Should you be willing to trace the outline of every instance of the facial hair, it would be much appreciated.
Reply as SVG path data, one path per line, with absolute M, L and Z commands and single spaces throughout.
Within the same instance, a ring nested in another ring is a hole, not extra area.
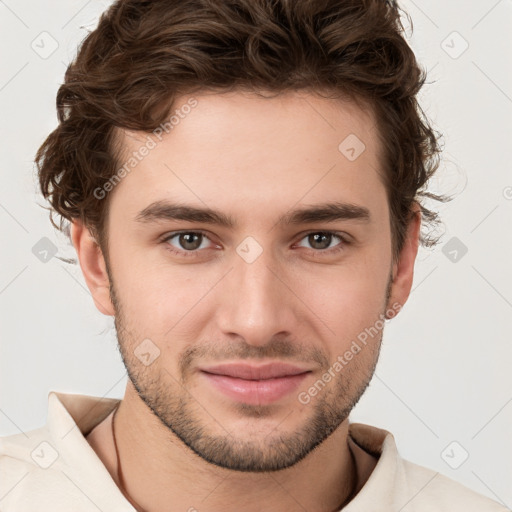
M 193 375 L 194 362 L 206 359 L 213 361 L 255 359 L 278 359 L 282 361 L 316 363 L 322 370 L 318 375 L 323 375 L 332 365 L 325 353 L 309 344 L 292 341 L 288 338 L 272 338 L 266 345 L 258 346 L 249 345 L 243 340 L 222 347 L 220 343 L 199 343 L 184 350 L 178 360 L 179 376 L 174 376 L 154 363 L 146 367 L 134 356 L 134 349 L 142 338 L 129 325 L 120 298 L 117 294 L 111 274 L 107 266 L 110 282 L 111 299 L 116 312 L 115 325 L 120 353 L 130 379 L 139 397 L 168 430 L 173 439 L 178 438 L 203 460 L 220 467 L 241 472 L 263 472 L 276 471 L 291 467 L 303 459 L 332 434 L 347 418 L 367 388 L 374 374 L 380 352 L 383 330 L 361 349 L 364 355 L 358 354 L 307 404 L 301 404 L 307 411 L 300 425 L 292 432 L 280 431 L 279 424 L 264 437 L 247 439 L 230 430 L 229 425 L 223 425 L 209 412 L 207 403 L 199 397 L 193 396 L 190 391 L 190 381 Z M 237 403 L 232 406 L 240 418 L 251 418 L 255 420 L 276 415 L 276 405 L 251 405 L 243 403 Z M 391 278 L 388 282 L 382 316 L 390 295 Z

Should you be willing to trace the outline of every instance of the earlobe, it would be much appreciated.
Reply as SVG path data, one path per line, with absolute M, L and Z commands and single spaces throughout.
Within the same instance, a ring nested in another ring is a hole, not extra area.
M 111 301 L 110 292 L 110 282 L 106 267 L 104 256 L 99 245 L 88 229 L 80 220 L 74 220 L 71 225 L 71 238 L 77 254 L 84 278 L 93 298 L 95 304 L 98 310 L 104 315 L 115 316 L 115 310 Z
M 421 211 L 419 205 L 415 204 L 402 249 L 397 260 L 394 264 L 392 270 L 392 274 L 393 278 L 391 286 L 391 291 L 388 303 L 388 308 L 398 305 L 402 308 L 409 296 L 412 286 L 414 274 L 414 266 L 418 250 L 421 224 Z

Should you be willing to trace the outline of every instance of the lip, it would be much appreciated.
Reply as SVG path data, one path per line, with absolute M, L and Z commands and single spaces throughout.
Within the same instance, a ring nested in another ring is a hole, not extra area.
M 286 377 L 301 374 L 310 370 L 307 368 L 302 368 L 298 366 L 287 363 L 267 363 L 262 365 L 258 365 L 234 363 L 228 363 L 201 368 L 201 370 L 208 373 L 242 379 L 251 380 L 261 380 Z
M 285 363 L 271 363 L 266 365 L 234 364 L 223 364 L 200 369 L 202 374 L 213 387 L 220 391 L 229 398 L 249 404 L 257 405 L 268 404 L 279 400 L 293 391 L 312 370 Z

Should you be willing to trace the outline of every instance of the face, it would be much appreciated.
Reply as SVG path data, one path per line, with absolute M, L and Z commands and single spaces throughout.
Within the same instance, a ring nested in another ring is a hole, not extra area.
M 120 139 L 124 152 L 121 162 L 134 164 L 111 192 L 108 225 L 108 271 L 120 349 L 132 383 L 140 397 L 165 426 L 204 459 L 222 467 L 245 471 L 271 471 L 295 465 L 345 421 L 371 380 L 378 357 L 386 311 L 396 312 L 398 305 L 391 302 L 393 265 L 389 212 L 386 193 L 380 173 L 380 149 L 372 115 L 349 102 L 323 99 L 307 93 L 291 93 L 270 99 L 238 92 L 226 94 L 207 94 L 181 98 L 175 106 L 182 114 L 169 133 L 146 134 L 123 132 Z

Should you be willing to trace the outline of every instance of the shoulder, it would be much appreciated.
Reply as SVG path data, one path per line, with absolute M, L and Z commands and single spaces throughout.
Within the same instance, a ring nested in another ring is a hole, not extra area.
M 360 423 L 350 423 L 349 432 L 352 439 L 367 455 L 376 459 L 373 469 L 360 491 L 346 508 L 352 512 L 360 512 L 368 510 L 383 512 L 397 510 L 404 512 L 508 512 L 507 508 L 496 501 L 480 494 L 435 470 L 419 465 L 401 457 L 392 433 L 380 428 Z
M 403 504 L 403 512 L 411 511 L 418 512 L 430 512 L 434 510 L 440 512 L 454 512 L 458 511 L 471 512 L 508 512 L 507 508 L 495 501 L 474 491 L 460 483 L 438 472 L 406 460 L 402 459 L 403 472 L 405 479 L 404 483 L 408 492 L 408 501 Z
M 45 426 L 15 435 L 0 437 L 0 511 L 5 512 L 47 512 L 84 512 L 106 510 L 110 512 L 133 511 L 133 507 L 126 500 L 102 462 L 87 440 L 86 435 L 108 415 L 119 400 L 69 394 L 50 392 L 48 398 L 48 418 Z
M 61 510 L 73 503 L 73 510 L 79 512 L 91 510 L 91 504 L 85 495 L 80 492 L 75 480 L 66 467 L 63 455 L 59 451 L 57 446 L 45 426 L 25 433 L 8 436 L 0 437 L 0 507 L 3 512 L 32 512 L 36 510 L 43 512 Z
M 34 505 L 35 500 L 31 499 L 31 504 L 27 502 L 27 496 L 35 497 L 44 494 L 37 491 L 53 486 L 58 474 L 55 469 L 55 464 L 59 454 L 48 440 L 48 430 L 43 427 L 25 433 L 8 436 L 0 437 L 0 473 L 2 477 L 0 481 L 0 497 L 3 510 L 29 510 L 30 505 Z

